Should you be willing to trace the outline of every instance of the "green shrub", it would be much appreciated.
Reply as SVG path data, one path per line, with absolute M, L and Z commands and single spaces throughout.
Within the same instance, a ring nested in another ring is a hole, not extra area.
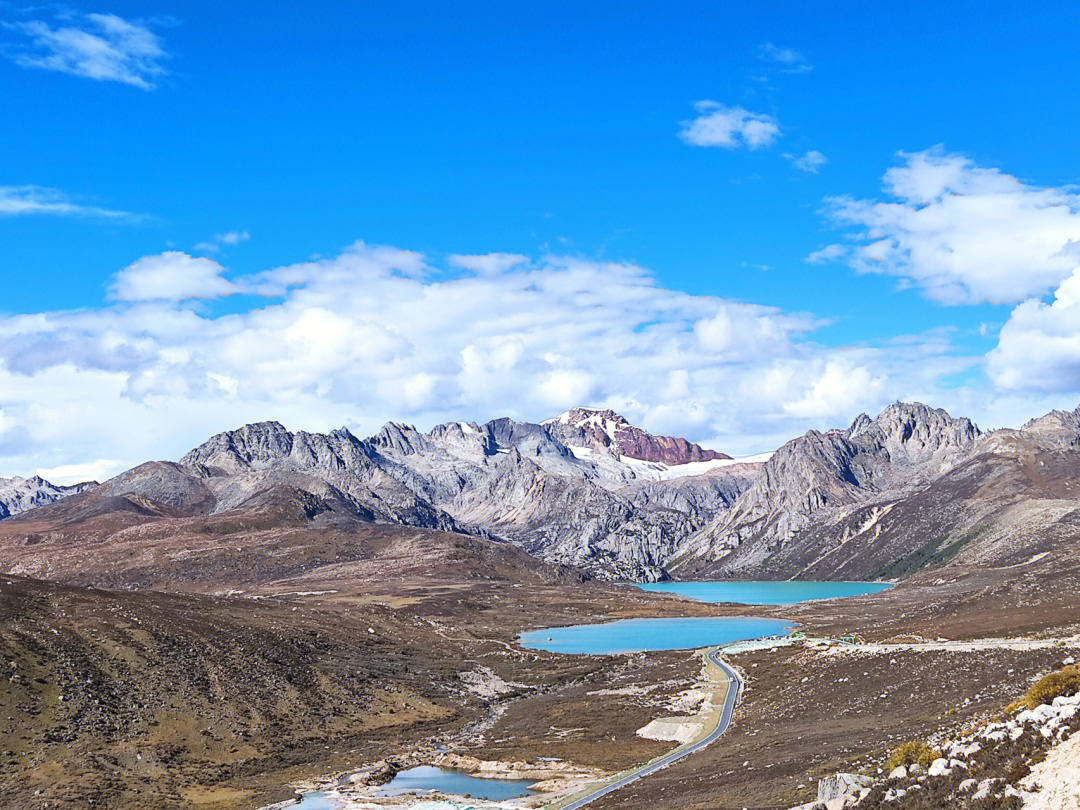
M 891 770 L 897 767 L 906 766 L 917 763 L 922 766 L 928 768 L 935 760 L 941 756 L 940 752 L 922 742 L 910 741 L 902 744 L 891 752 L 887 761 L 887 768 Z
M 1028 708 L 1034 708 L 1042 704 L 1052 702 L 1055 697 L 1062 696 L 1070 696 L 1080 691 L 1080 665 L 1074 664 L 1050 673 L 1039 680 L 1029 688 L 1024 697 L 1023 704 Z

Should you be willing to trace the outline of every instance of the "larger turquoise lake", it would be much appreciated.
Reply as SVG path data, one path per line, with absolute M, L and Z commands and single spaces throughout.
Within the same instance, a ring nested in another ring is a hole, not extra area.
M 814 600 L 850 597 L 881 592 L 891 587 L 891 583 L 873 582 L 842 581 L 670 581 L 664 582 L 639 584 L 635 586 L 645 591 L 671 593 L 701 601 L 713 603 L 725 602 L 743 604 L 782 605 Z
M 522 634 L 519 640 L 523 647 L 561 653 L 595 655 L 634 652 L 690 649 L 727 644 L 733 642 L 787 634 L 792 628 L 790 624 L 782 620 L 741 617 L 695 617 L 687 618 L 633 619 L 594 624 L 542 629 Z

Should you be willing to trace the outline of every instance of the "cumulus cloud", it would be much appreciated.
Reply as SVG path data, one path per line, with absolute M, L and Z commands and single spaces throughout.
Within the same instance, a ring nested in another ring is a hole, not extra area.
M 999 334 L 999 342 L 988 358 L 988 372 L 992 380 L 1002 388 L 1032 390 L 1047 392 L 1074 392 L 1080 390 L 1080 268 L 1076 268 L 1057 288 L 1052 302 L 1048 303 L 1034 297 L 1016 306 Z
M 233 294 L 239 291 L 233 284 L 221 275 L 224 269 L 215 261 L 200 257 L 193 257 L 180 251 L 171 251 L 158 255 L 144 257 L 115 274 L 109 289 L 111 298 L 121 301 L 181 301 L 187 299 L 204 299 Z
M 914 338 L 908 345 L 852 348 L 841 353 L 809 339 L 824 322 L 815 316 L 664 288 L 648 270 L 632 265 L 553 256 L 531 259 L 494 254 L 434 262 L 413 251 L 358 243 L 336 257 L 226 280 L 218 263 L 176 252 L 142 258 L 116 275 L 111 293 L 117 302 L 95 309 L 0 316 L 0 401 L 5 429 L 0 468 L 10 473 L 108 459 L 130 464 L 150 458 L 177 457 L 215 431 L 273 417 L 295 428 L 322 430 L 344 423 L 363 436 L 392 418 L 429 426 L 439 421 L 507 416 L 537 420 L 579 404 L 615 407 L 646 428 L 718 442 L 729 452 L 758 451 L 810 427 L 834 425 L 899 396 L 933 389 L 936 377 L 969 367 L 972 361 L 955 357 L 948 343 Z M 183 301 L 237 290 L 278 296 L 249 311 L 219 314 Z M 446 268 L 473 268 L 465 277 Z
M 782 156 L 789 161 L 793 166 L 801 171 L 809 173 L 817 174 L 822 166 L 828 163 L 827 157 L 819 151 L 815 150 L 810 150 L 801 156 L 789 153 L 786 153 Z
M 67 194 L 57 189 L 31 185 L 23 186 L 0 186 L 0 216 L 48 215 L 59 216 L 94 217 L 109 219 L 126 219 L 133 218 L 132 214 L 122 211 L 108 209 L 74 202 Z
M 684 142 L 696 146 L 733 148 L 746 147 L 752 150 L 771 146 L 781 132 L 778 122 L 770 115 L 751 112 L 739 106 L 730 107 L 713 101 L 704 100 L 693 104 L 698 116 L 694 119 L 682 122 L 682 129 L 679 134 Z
M 883 180 L 893 200 L 885 201 L 836 197 L 827 199 L 825 213 L 839 226 L 852 228 L 855 244 L 842 255 L 855 270 L 894 275 L 919 288 L 930 298 L 947 304 L 1010 303 L 1048 292 L 1070 273 L 1080 257 L 1080 195 L 1069 189 L 1043 188 L 1027 184 L 995 168 L 980 167 L 965 157 L 938 148 L 916 153 L 900 153 L 902 164 L 888 169 Z M 814 259 L 826 258 L 819 252 Z
M 67 15 L 54 26 L 44 19 L 4 24 L 9 29 L 23 37 L 11 51 L 12 59 L 21 66 L 56 71 L 100 81 L 115 81 L 149 90 L 153 89 L 157 80 L 167 74 L 162 62 L 168 57 L 158 37 L 143 23 L 130 21 L 113 14 L 92 13 L 83 15 Z

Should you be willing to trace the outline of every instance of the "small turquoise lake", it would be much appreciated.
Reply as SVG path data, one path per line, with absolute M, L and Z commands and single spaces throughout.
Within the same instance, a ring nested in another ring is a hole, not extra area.
M 881 592 L 891 587 L 891 583 L 845 581 L 672 581 L 635 585 L 640 589 L 651 592 L 671 593 L 704 602 L 715 603 L 723 602 L 744 604 L 783 605 L 815 600 L 850 597 Z
M 775 635 L 785 635 L 793 628 L 789 623 L 781 620 L 740 617 L 696 617 L 690 618 L 634 619 L 595 624 L 542 629 L 521 634 L 519 641 L 526 648 L 562 653 L 595 655 L 634 652 L 691 649 L 725 644 Z
M 419 766 L 399 772 L 394 779 L 377 790 L 380 797 L 391 797 L 413 794 L 422 795 L 432 791 L 493 801 L 502 801 L 531 795 L 530 787 L 535 781 L 523 780 L 487 779 L 473 776 L 460 771 L 444 769 L 432 766 Z M 321 791 L 305 793 L 299 804 L 289 806 L 298 810 L 338 810 L 342 805 Z
M 491 801 L 501 801 L 530 795 L 529 787 L 535 782 L 526 780 L 485 779 L 471 776 L 463 772 L 430 766 L 420 766 L 399 772 L 392 781 L 383 786 L 379 791 L 380 796 L 396 796 L 411 793 L 420 794 L 435 790 L 445 793 L 484 799 Z

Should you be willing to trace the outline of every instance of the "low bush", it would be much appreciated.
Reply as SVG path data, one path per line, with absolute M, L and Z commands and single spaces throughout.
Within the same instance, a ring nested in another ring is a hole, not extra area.
M 941 756 L 940 752 L 932 748 L 924 742 L 910 741 L 902 744 L 891 752 L 887 761 L 887 768 L 891 770 L 897 767 L 910 765 L 916 763 L 927 768 L 932 764 L 934 760 Z
M 1074 664 L 1052 672 L 1043 677 L 1030 687 L 1024 696 L 1023 705 L 1030 709 L 1046 703 L 1051 703 L 1057 696 L 1070 696 L 1080 692 L 1080 665 Z

